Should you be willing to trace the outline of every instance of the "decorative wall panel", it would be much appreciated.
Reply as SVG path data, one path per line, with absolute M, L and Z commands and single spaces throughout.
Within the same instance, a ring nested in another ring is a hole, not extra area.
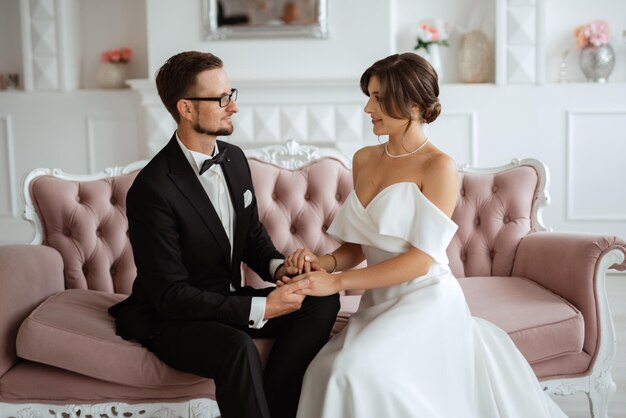
M 624 159 L 626 155 L 626 142 L 623 137 L 626 130 L 626 110 L 578 110 L 567 112 L 567 219 L 581 221 L 626 221 L 626 193 L 624 187 Z
M 542 79 L 543 60 L 546 58 L 542 56 L 542 36 L 543 0 L 497 0 L 496 5 L 497 26 L 496 53 L 497 57 L 496 80 L 497 84 L 523 84 L 540 83 Z
M 459 164 L 464 164 L 477 165 L 477 133 L 476 114 L 473 112 L 459 112 L 451 111 L 441 114 L 432 125 L 426 126 L 425 131 L 428 137 L 435 143 L 437 147 L 451 156 Z
M 134 122 L 129 116 L 125 115 L 107 116 L 86 116 L 87 144 L 87 157 L 89 173 L 95 173 L 101 171 L 105 168 L 120 165 L 125 165 L 140 159 L 137 142 L 132 136 L 135 131 Z M 120 156 L 124 157 L 120 161 Z

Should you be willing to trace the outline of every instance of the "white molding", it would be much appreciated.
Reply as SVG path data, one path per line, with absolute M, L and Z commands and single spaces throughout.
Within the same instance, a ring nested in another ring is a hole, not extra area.
M 23 218 L 32 224 L 35 231 L 34 236 L 30 244 L 34 245 L 42 243 L 43 237 L 43 228 L 30 193 L 30 187 L 32 182 L 37 178 L 41 176 L 51 176 L 62 179 L 73 181 L 94 181 L 126 174 L 133 172 L 142 168 L 148 163 L 148 160 L 140 160 L 127 165 L 107 168 L 103 171 L 97 173 L 77 175 L 64 172 L 60 169 L 56 168 L 37 168 L 30 171 L 24 178 L 22 185 L 22 194 L 25 206 L 23 214 Z
M 468 117 L 470 126 L 468 134 L 470 142 L 469 145 L 470 153 L 469 158 L 470 160 L 468 164 L 463 164 L 463 166 L 471 166 L 475 167 L 478 166 L 478 119 L 476 111 L 471 110 L 469 111 L 448 111 L 439 116 L 444 118 L 449 117 Z
M 495 81 L 496 85 L 505 85 L 507 81 L 507 45 L 505 41 L 507 37 L 507 11 L 506 0 L 496 0 L 495 11 L 496 28 L 495 41 L 495 62 L 496 66 L 495 73 Z
M 220 418 L 220 412 L 216 401 L 208 398 L 201 398 L 177 403 L 169 402 L 130 404 L 118 402 L 95 404 L 72 404 L 64 405 L 33 403 L 26 404 L 0 403 L 0 410 L 2 410 L 2 418 L 8 417 L 21 418 L 82 418 L 86 416 L 99 417 L 117 417 L 138 418 L 142 417 L 157 418 Z
M 536 39 L 535 46 L 535 63 L 536 65 L 535 84 L 542 85 L 545 81 L 545 64 L 546 58 L 544 54 L 546 40 L 545 33 L 545 0 L 536 0 L 535 21 L 536 21 L 535 34 Z
M 67 76 L 67 49 L 64 42 L 64 33 L 67 29 L 66 27 L 66 22 L 64 18 L 64 5 L 67 5 L 67 0 L 65 0 L 61 3 L 59 0 L 55 0 L 55 34 L 57 42 L 57 61 L 58 81 L 57 88 L 61 90 L 69 90 Z
M 552 228 L 546 227 L 543 221 L 543 209 L 549 205 L 551 200 L 549 192 L 550 180 L 550 174 L 546 165 L 538 160 L 529 158 L 527 159 L 513 159 L 510 164 L 494 167 L 484 168 L 472 167 L 466 164 L 460 166 L 459 171 L 463 173 L 486 174 L 495 174 L 511 170 L 518 167 L 525 166 L 533 168 L 537 173 L 539 183 L 537 187 L 535 201 L 532 206 L 531 221 L 531 229 L 533 232 L 546 231 L 552 231 Z
M 478 126 L 477 111 L 471 111 L 471 127 L 472 125 L 471 132 L 471 161 L 472 165 L 477 166 L 478 164 Z
M 576 215 L 573 199 L 574 193 L 573 185 L 575 144 L 574 143 L 574 119 L 576 115 L 626 115 L 626 109 L 608 109 L 604 110 L 590 109 L 579 109 L 577 110 L 566 110 L 567 119 L 566 126 L 566 199 L 566 212 L 565 217 L 566 221 L 596 221 L 603 222 L 626 221 L 626 213 L 618 215 L 603 215 L 599 214 L 594 216 Z
M 12 120 L 10 115 L 5 115 L 0 117 L 0 120 L 4 120 L 5 124 L 4 132 L 6 140 L 5 144 L 6 164 L 6 173 L 8 178 L 9 192 L 10 211 L 9 215 L 0 215 L 0 219 L 19 219 L 16 189 L 16 183 L 14 145 L 14 140 L 12 126 Z
M 34 90 L 33 59 L 32 49 L 31 26 L 29 8 L 29 0 L 20 0 L 21 36 L 22 40 L 23 72 L 24 91 L 30 91 Z
M 86 153 L 87 169 L 89 174 L 93 174 L 95 171 L 95 146 L 94 121 L 96 117 L 88 115 L 85 117 L 86 129 Z
M 84 115 L 84 122 L 85 134 L 84 138 L 85 144 L 85 160 L 87 163 L 87 172 L 91 174 L 95 173 L 101 167 L 106 166 L 106 161 L 103 161 L 101 154 L 98 151 L 106 148 L 115 141 L 119 141 L 119 138 L 124 138 L 124 133 L 127 132 L 126 123 L 132 124 L 133 122 L 129 115 L 121 113 L 105 114 L 95 114 L 88 114 Z M 102 129 L 107 127 L 115 129 L 113 133 L 107 131 L 103 137 L 101 134 L 99 139 L 98 132 L 102 133 Z M 129 143 L 124 140 L 124 144 Z

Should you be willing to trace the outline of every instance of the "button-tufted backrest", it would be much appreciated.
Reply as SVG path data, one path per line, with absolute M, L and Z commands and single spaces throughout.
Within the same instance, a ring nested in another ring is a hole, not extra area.
M 35 174 L 29 183 L 27 176 L 26 217 L 34 221 L 41 243 L 58 249 L 64 260 L 66 288 L 83 288 L 129 294 L 136 272 L 127 231 L 128 227 L 125 211 L 126 194 L 137 172 L 124 169 L 123 174 L 90 180 L 79 180 L 66 176 Z M 460 195 L 453 217 L 459 228 L 448 249 L 450 265 L 455 276 L 510 276 L 516 249 L 521 239 L 538 225 L 531 224 L 541 179 L 534 167 L 521 165 L 492 174 L 460 172 Z M 325 233 L 340 206 L 352 190 L 352 172 L 335 158 L 323 158 L 298 169 L 287 169 L 253 159 L 249 159 L 261 219 L 279 250 L 286 254 L 304 244 L 320 255 L 333 250 L 338 244 Z M 255 274 L 244 267 L 245 282 L 257 286 L 265 285 Z M 128 167 L 141 167 L 140 163 Z
M 539 183 L 538 175 L 534 168 L 527 166 L 521 166 L 493 174 L 460 172 L 460 188 L 459 199 L 452 218 L 459 228 L 447 251 L 452 272 L 457 277 L 490 276 L 510 276 L 517 247 L 521 239 L 531 231 L 531 224 L 533 205 L 535 201 Z
M 324 158 L 296 170 L 281 168 L 273 164 L 251 159 L 249 161 L 257 199 L 260 219 L 270 235 L 277 249 L 285 254 L 289 254 L 299 247 L 308 246 L 315 254 L 322 254 L 334 250 L 339 244 L 325 233 L 336 213 L 352 189 L 352 178 L 350 170 L 337 160 L 332 158 Z M 258 276 L 245 268 L 245 283 L 258 287 L 266 286 Z
M 37 176 L 29 185 L 30 200 L 37 214 L 42 243 L 58 250 L 64 259 L 66 288 L 79 288 L 129 294 L 136 272 L 127 232 L 128 226 L 125 210 L 126 194 L 136 175 L 136 171 L 129 174 L 85 181 L 51 175 Z M 325 253 L 337 247 L 337 242 L 325 233 L 337 211 L 352 189 L 352 179 L 350 170 L 335 158 L 324 158 L 297 170 L 289 170 L 255 160 L 249 159 L 258 205 L 260 218 L 270 234 L 277 248 L 287 254 L 299 247 L 306 245 L 317 253 Z M 267 286 L 256 274 L 244 266 L 244 279 L 247 283 L 260 287 Z
M 89 289 L 126 294 L 130 292 L 136 273 L 131 247 L 128 236 L 128 224 L 126 216 L 126 194 L 137 173 L 133 173 L 91 181 L 78 181 L 49 176 L 36 177 L 30 184 L 30 196 L 41 223 L 42 243 L 58 250 L 63 258 L 66 288 Z

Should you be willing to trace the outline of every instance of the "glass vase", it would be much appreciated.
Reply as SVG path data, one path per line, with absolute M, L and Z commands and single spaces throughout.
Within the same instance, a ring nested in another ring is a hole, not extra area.
M 440 48 L 438 44 L 432 43 L 428 45 L 428 59 L 430 63 L 436 72 L 440 83 L 444 75 L 443 74 L 442 65 L 440 52 Z
M 582 71 L 589 81 L 602 83 L 607 82 L 609 76 L 613 70 L 615 63 L 615 54 L 611 44 L 606 44 L 601 46 L 586 46 L 581 50 L 579 63 Z

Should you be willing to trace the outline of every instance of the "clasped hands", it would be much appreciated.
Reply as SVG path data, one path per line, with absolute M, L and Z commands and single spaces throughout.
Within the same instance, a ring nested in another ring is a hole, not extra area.
M 280 287 L 292 283 L 297 283 L 304 280 L 307 280 L 307 285 L 295 291 L 296 294 L 312 296 L 326 296 L 334 294 L 340 291 L 338 276 L 328 273 L 319 263 L 318 257 L 306 247 L 298 249 L 286 257 L 284 265 L 284 274 L 278 274 L 277 286 Z
M 334 275 L 327 272 L 318 264 L 318 257 L 306 248 L 300 248 L 286 258 L 284 264 L 276 271 L 277 287 L 267 297 L 264 319 L 269 319 L 287 314 L 300 309 L 305 296 L 328 296 L 336 293 L 340 290 L 338 275 Z

